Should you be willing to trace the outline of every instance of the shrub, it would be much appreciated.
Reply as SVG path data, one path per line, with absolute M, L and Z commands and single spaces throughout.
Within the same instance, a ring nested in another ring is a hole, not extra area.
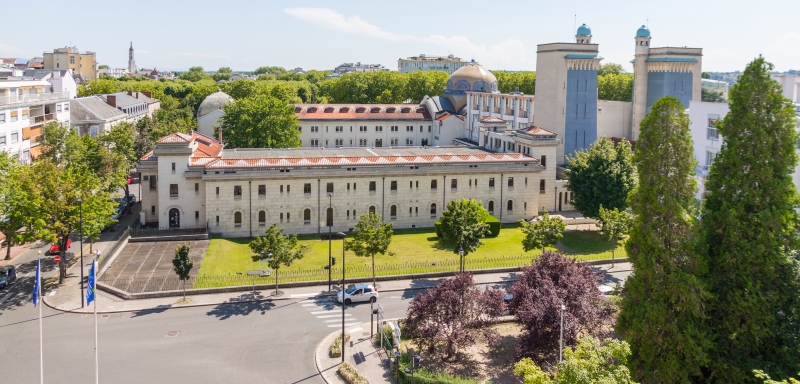
M 339 367 L 337 371 L 348 383 L 353 384 L 369 384 L 369 381 L 364 377 L 352 366 L 348 363 L 342 363 Z
M 381 328 L 380 332 L 376 333 L 374 342 L 378 345 L 381 345 L 381 335 L 384 335 L 383 346 L 386 350 L 390 350 L 394 348 L 393 341 L 393 334 L 392 330 L 389 326 L 385 326 Z M 404 335 L 405 330 L 400 330 Z
M 438 238 L 442 239 L 441 226 L 441 222 L 438 221 L 434 223 L 435 232 Z
M 330 347 L 330 357 L 341 357 L 342 353 L 342 347 L 341 336 L 340 334 L 333 342 Z M 351 341 L 350 340 L 350 335 L 346 333 L 345 338 L 345 342 Z
M 485 223 L 489 224 L 490 236 L 495 237 L 499 235 L 500 234 L 501 226 L 501 221 L 497 218 L 493 216 L 489 215 L 487 215 L 485 219 Z

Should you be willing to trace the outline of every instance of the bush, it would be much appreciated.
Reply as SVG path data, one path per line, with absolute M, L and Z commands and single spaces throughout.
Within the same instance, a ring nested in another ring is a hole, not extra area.
M 501 226 L 501 221 L 497 218 L 493 216 L 489 215 L 487 215 L 485 219 L 485 223 L 489 224 L 489 229 L 491 233 L 490 236 L 495 237 L 499 235 L 500 234 Z
M 393 334 L 392 329 L 388 326 L 384 326 L 381 331 L 375 334 L 375 341 L 376 345 L 381 345 L 381 335 L 384 334 L 383 345 L 384 349 L 389 350 L 394 349 L 393 340 Z M 400 331 L 404 333 L 404 330 Z
M 414 371 L 414 377 L 413 382 L 416 384 L 477 384 L 481 382 L 480 380 L 476 380 L 468 377 L 452 375 L 446 372 L 429 370 L 425 368 L 419 368 Z M 409 368 L 411 365 L 411 357 L 407 354 L 402 354 L 400 358 L 399 375 L 398 383 L 405 384 L 411 384 L 411 374 L 405 372 L 405 368 Z M 395 375 L 394 371 L 391 375 Z
M 334 358 L 337 357 L 341 357 L 342 353 L 342 347 L 341 336 L 340 334 L 333 342 L 330 347 L 330 357 Z M 345 338 L 345 342 L 349 342 L 350 340 L 350 335 L 346 333 Z
M 348 363 L 342 363 L 339 367 L 337 371 L 348 383 L 353 384 L 369 384 L 369 381 L 364 377 L 352 366 Z
M 442 238 L 441 227 L 441 222 L 438 221 L 434 223 L 435 231 L 437 237 L 441 239 Z

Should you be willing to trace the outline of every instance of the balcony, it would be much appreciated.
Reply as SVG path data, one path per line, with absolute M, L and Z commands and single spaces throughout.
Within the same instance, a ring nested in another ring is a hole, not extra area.
M 0 105 L 4 106 L 19 105 L 34 105 L 48 102 L 67 101 L 69 100 L 69 93 L 47 93 L 27 94 L 13 95 L 0 97 Z
M 27 128 L 23 128 L 23 139 L 29 139 L 35 137 L 37 137 L 41 135 L 41 127 L 25 127 Z
M 53 114 L 47 114 L 45 115 L 37 116 L 33 116 L 29 118 L 29 124 L 33 126 L 34 125 L 40 125 L 46 122 L 50 121 L 55 120 L 55 115 Z
M 697 176 L 706 177 L 708 176 L 710 165 L 698 165 L 695 170 Z

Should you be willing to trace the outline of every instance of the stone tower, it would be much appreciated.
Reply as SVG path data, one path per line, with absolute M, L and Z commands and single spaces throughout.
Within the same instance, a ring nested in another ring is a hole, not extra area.
M 131 41 L 131 44 L 129 50 L 128 71 L 129 72 L 134 74 L 137 73 L 137 68 L 135 63 L 134 54 L 134 50 Z

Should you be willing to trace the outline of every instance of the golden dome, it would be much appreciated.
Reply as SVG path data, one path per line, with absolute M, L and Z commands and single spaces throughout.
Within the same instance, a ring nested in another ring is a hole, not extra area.
M 470 91 L 473 92 L 498 93 L 498 84 L 495 76 L 478 63 L 471 63 L 460 68 L 451 74 L 447 82 L 447 86 L 444 95 L 453 105 L 457 113 L 466 103 L 466 92 Z

